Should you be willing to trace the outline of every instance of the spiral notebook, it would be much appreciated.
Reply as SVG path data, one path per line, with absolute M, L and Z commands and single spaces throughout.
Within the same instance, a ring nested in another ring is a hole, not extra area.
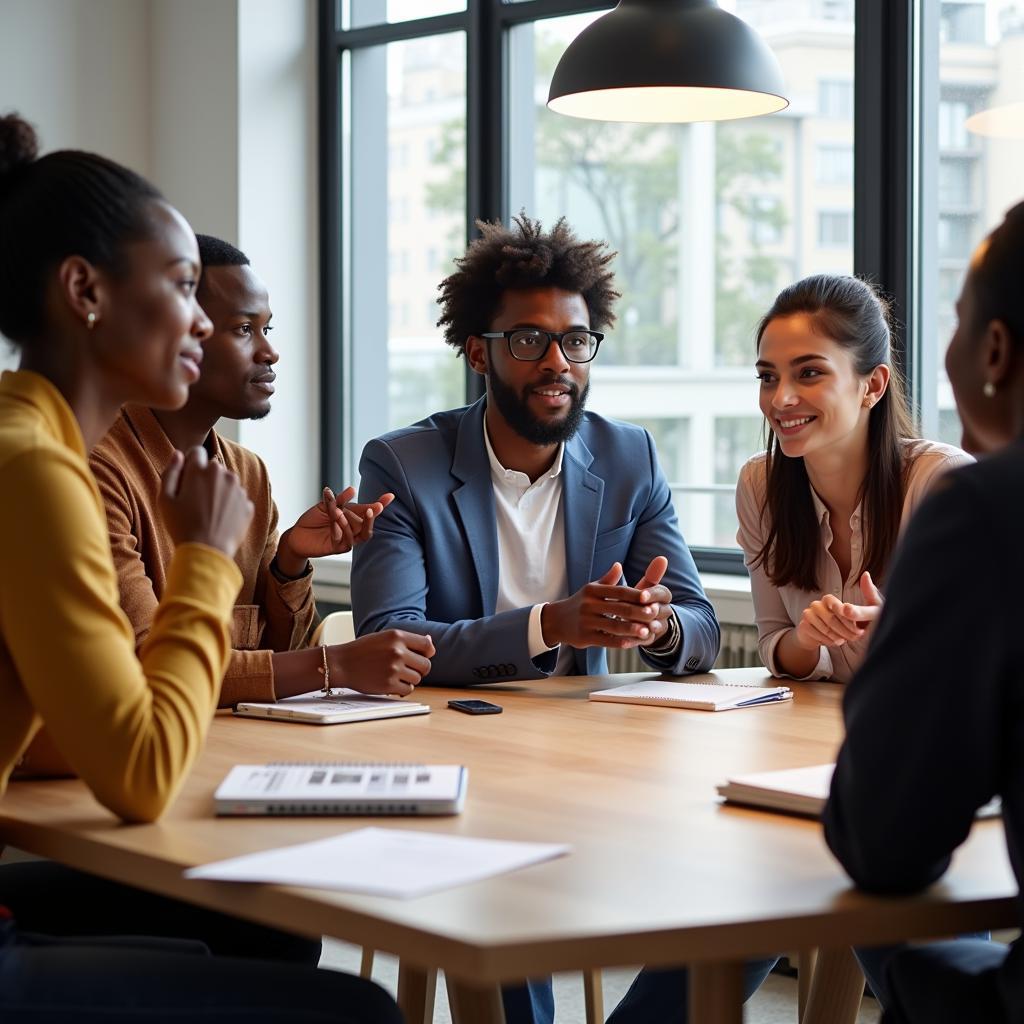
M 367 695 L 348 689 L 336 689 L 328 696 L 317 690 L 272 702 L 241 702 L 234 708 L 234 714 L 241 717 L 251 717 L 318 725 L 328 725 L 430 713 L 428 705 L 395 697 Z
M 761 687 L 723 681 L 711 673 L 691 677 L 685 682 L 647 680 L 628 684 L 605 690 L 594 691 L 589 694 L 589 700 L 652 705 L 713 711 L 731 710 L 792 699 L 792 691 L 786 686 Z
M 214 796 L 217 815 L 281 815 L 304 816 L 333 815 L 452 815 L 463 809 L 468 778 L 467 768 L 457 765 L 388 764 L 332 762 L 297 762 L 235 766 L 217 789 Z

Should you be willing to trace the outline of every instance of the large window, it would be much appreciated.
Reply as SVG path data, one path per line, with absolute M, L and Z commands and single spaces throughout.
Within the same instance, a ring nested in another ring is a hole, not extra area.
M 954 306 L 974 247 L 1024 193 L 1018 169 L 1024 153 L 1024 141 L 989 138 L 970 132 L 965 122 L 979 110 L 1024 100 L 1024 7 L 1010 0 L 975 2 L 941 0 L 936 20 L 922 24 L 925 80 L 921 85 L 924 144 L 918 184 L 921 208 L 931 214 L 922 222 L 921 265 L 925 293 L 921 300 L 920 373 L 918 381 L 925 433 L 959 444 L 960 424 L 943 363 L 945 350 L 955 324 Z
M 719 468 L 718 451 L 734 444 L 734 424 L 758 415 L 753 381 L 754 335 L 757 321 L 784 283 L 813 270 L 852 268 L 852 234 L 847 210 L 839 227 L 824 238 L 807 232 L 818 196 L 852 205 L 852 117 L 793 108 L 782 115 L 717 125 L 625 125 L 576 120 L 550 112 L 544 102 L 555 63 L 568 44 L 598 13 L 529 21 L 511 28 L 508 35 L 508 209 L 523 209 L 549 223 L 564 215 L 583 236 L 605 238 L 618 253 L 615 268 L 620 292 L 619 317 L 592 370 L 591 408 L 606 414 L 660 428 L 653 430 L 689 544 L 701 547 L 733 547 L 736 528 L 731 477 Z M 778 0 L 731 4 L 775 49 L 794 89 L 816 90 L 823 76 L 853 71 L 853 21 L 841 18 L 837 7 L 813 3 L 791 3 L 784 31 L 774 13 Z M 822 182 L 813 167 L 823 152 L 828 163 L 828 179 Z M 753 431 L 745 459 L 757 449 L 757 431 Z M 830 21 L 828 36 L 821 39 L 822 21 Z
M 928 434 L 956 432 L 955 413 L 940 368 L 951 308 L 972 245 L 1009 203 L 1020 159 L 966 131 L 965 117 L 1003 95 L 1024 64 L 1018 20 L 1009 2 L 967 3 L 897 0 L 724 0 L 722 5 L 755 26 L 780 58 L 792 106 L 778 115 L 717 125 L 618 125 L 561 118 L 544 106 L 551 71 L 567 43 L 610 3 L 583 0 L 321 0 L 324 266 L 324 471 L 327 478 L 353 477 L 360 448 L 369 436 L 478 396 L 480 384 L 446 348 L 436 327 L 435 288 L 482 218 L 506 219 L 521 209 L 549 224 L 564 214 L 582 236 L 605 238 L 618 253 L 619 316 L 593 368 L 592 409 L 644 425 L 655 438 L 687 538 L 703 566 L 738 567 L 732 489 L 738 467 L 764 444 L 752 368 L 755 324 L 781 286 L 809 273 L 855 271 L 875 279 L 893 297 L 896 315 L 912 345 L 905 360 Z M 913 56 L 926 32 L 933 48 L 931 63 Z M 931 67 L 938 80 L 925 90 L 912 76 Z
M 367 439 L 464 402 L 464 377 L 461 365 L 439 338 L 435 287 L 466 243 L 465 157 L 466 75 L 465 33 L 455 32 L 402 40 L 353 50 L 345 62 L 346 96 L 344 145 L 347 158 L 346 294 L 351 388 L 347 394 L 350 457 L 355 459 Z
M 466 0 L 336 0 L 337 26 L 344 30 L 374 26 L 382 23 L 393 24 L 466 10 Z

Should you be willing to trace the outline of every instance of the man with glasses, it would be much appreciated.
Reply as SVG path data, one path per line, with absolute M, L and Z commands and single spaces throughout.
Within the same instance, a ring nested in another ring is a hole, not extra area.
M 600 242 L 580 242 L 562 219 L 548 232 L 523 215 L 510 226 L 480 223 L 482 233 L 440 288 L 445 339 L 486 381 L 486 397 L 469 407 L 441 413 L 367 443 L 359 467 L 362 495 L 394 492 L 396 498 L 376 527 L 374 544 L 355 549 L 352 580 L 355 621 L 359 634 L 395 627 L 432 635 L 436 651 L 426 683 L 467 684 L 562 674 L 599 674 L 607 671 L 606 648 L 636 647 L 651 667 L 674 673 L 707 671 L 719 648 L 719 627 L 681 534 L 651 437 L 643 429 L 585 412 L 590 370 L 604 336 L 598 329 L 613 322 L 614 280 L 608 266 L 614 255 Z
M 443 412 L 367 443 L 360 463 L 361 495 L 392 492 L 396 497 L 375 528 L 374 543 L 355 549 L 352 576 L 353 607 L 358 634 L 395 627 L 431 635 L 436 650 L 426 684 L 473 684 L 565 674 L 599 674 L 607 672 L 606 649 L 636 647 L 646 662 L 659 671 L 682 673 L 710 670 L 719 649 L 719 626 L 677 524 L 668 486 L 658 465 L 653 440 L 644 429 L 585 412 L 591 365 L 605 336 L 597 330 L 613 322 L 614 281 L 608 266 L 614 255 L 600 242 L 580 242 L 562 219 L 548 232 L 523 215 L 510 227 L 488 222 L 440 289 L 445 340 L 486 380 L 486 397 L 466 408 Z M 503 989 L 504 1013 L 509 1024 L 551 1024 L 555 1011 L 549 978 Z

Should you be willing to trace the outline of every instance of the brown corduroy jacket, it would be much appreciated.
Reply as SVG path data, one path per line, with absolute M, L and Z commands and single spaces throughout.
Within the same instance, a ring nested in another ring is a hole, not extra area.
M 277 516 L 266 467 L 257 454 L 212 432 L 207 445 L 209 453 L 236 474 L 255 507 L 252 524 L 234 559 L 244 578 L 232 618 L 232 655 L 222 684 L 219 707 L 229 707 L 241 701 L 274 701 L 275 697 L 272 653 L 307 647 L 317 623 L 311 573 L 292 581 L 280 582 L 269 567 L 278 547 Z M 174 546 L 157 508 L 162 476 L 174 449 L 152 412 L 141 406 L 126 406 L 105 438 L 91 452 L 89 462 L 103 496 L 122 606 L 134 628 L 137 647 L 146 638 L 165 586 Z

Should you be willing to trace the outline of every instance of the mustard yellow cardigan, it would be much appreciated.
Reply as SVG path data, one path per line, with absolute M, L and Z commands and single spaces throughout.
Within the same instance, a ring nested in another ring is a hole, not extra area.
M 43 722 L 58 750 L 104 806 L 125 820 L 153 821 L 172 800 L 205 739 L 230 651 L 228 625 L 242 578 L 233 561 L 212 548 L 192 543 L 179 546 L 168 570 L 168 583 L 150 633 L 136 657 L 134 633 L 121 609 L 101 496 L 89 469 L 82 435 L 70 407 L 52 383 L 35 373 L 20 371 L 0 375 L 0 800 L 12 770 Z

